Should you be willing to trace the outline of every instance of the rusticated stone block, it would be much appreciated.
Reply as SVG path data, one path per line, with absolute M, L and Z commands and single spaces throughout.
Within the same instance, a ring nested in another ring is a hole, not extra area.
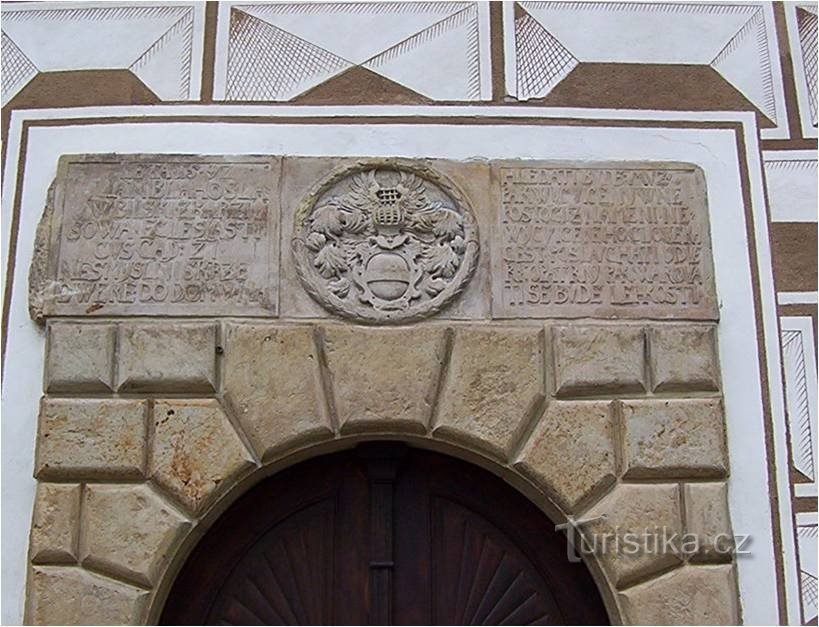
M 613 483 L 616 478 L 615 445 L 613 429 L 612 403 L 600 401 L 554 402 L 549 405 L 525 446 L 515 467 L 546 491 L 565 512 L 574 513 L 579 503 L 602 488 Z
M 623 418 L 625 434 L 625 477 L 724 477 L 728 471 L 728 465 L 722 402 L 718 399 L 653 400 L 632 400 L 623 402 Z
M 152 448 L 149 475 L 182 502 L 192 513 L 198 513 L 217 496 L 221 490 L 229 487 L 232 479 L 253 465 L 253 461 L 216 399 L 199 400 L 178 400 L 156 401 L 154 406 Z
M 620 593 L 620 603 L 625 624 L 646 625 L 735 625 L 739 623 L 738 603 L 734 569 L 729 565 L 686 566 Z
M 542 332 L 538 329 L 503 329 L 459 328 L 455 333 L 448 378 L 442 390 L 435 435 L 448 439 L 465 441 L 501 458 L 507 457 L 529 415 L 543 396 L 543 375 Z
M 215 388 L 215 356 L 216 324 L 174 323 L 146 323 L 142 324 L 125 325 L 120 328 L 119 349 L 119 390 L 132 392 L 213 392 Z
M 189 521 L 169 506 L 146 485 L 102 485 L 88 484 L 84 490 L 83 519 L 80 546 L 82 564 L 145 586 L 151 586 L 156 583 L 165 566 L 166 560 L 189 527 Z
M 145 402 L 113 399 L 99 400 L 83 399 L 69 400 L 44 398 L 41 403 L 35 459 L 35 476 L 41 479 L 107 479 L 138 478 L 143 476 L 145 460 L 146 416 Z
M 583 515 L 579 522 L 588 547 L 598 555 L 600 562 L 612 581 L 618 588 L 627 585 L 634 580 L 669 567 L 680 562 L 680 536 L 682 529 L 679 488 L 677 484 L 620 484 L 608 495 Z
M 735 545 L 732 533 L 727 500 L 727 484 L 721 483 L 693 483 L 684 485 L 684 496 L 686 527 L 687 533 L 696 536 L 698 551 L 692 559 L 715 560 L 727 560 L 731 558 Z
M 30 571 L 27 594 L 26 624 L 43 625 L 107 625 L 142 624 L 145 619 L 145 612 L 150 592 L 88 572 L 78 567 L 34 566 Z
M 113 370 L 114 346 L 116 326 L 108 324 L 75 324 L 60 322 L 54 322 L 49 325 L 48 332 L 46 367 L 46 391 L 53 393 L 58 392 L 107 392 L 113 389 Z
M 610 393 L 642 392 L 645 388 L 644 349 L 644 334 L 640 327 L 601 326 L 575 326 L 554 328 L 552 333 L 555 371 L 555 391 L 558 396 L 590 395 Z
M 324 404 L 318 357 L 311 327 L 299 326 L 292 327 L 248 324 L 230 324 L 226 326 L 223 368 L 223 383 L 225 396 L 256 451 L 264 460 L 270 459 L 277 451 L 304 443 L 332 437 L 333 433 Z
M 716 335 L 714 326 L 669 326 L 651 328 L 650 333 L 650 359 L 654 391 L 716 391 L 719 387 L 719 369 L 716 354 Z
M 81 487 L 79 484 L 55 484 L 39 482 L 37 485 L 31 530 L 30 551 L 31 558 L 34 563 L 75 563 L 78 556 L 78 542 Z
M 342 432 L 374 430 L 404 430 L 424 432 L 428 425 L 444 354 L 444 330 L 425 328 L 377 329 L 334 326 L 326 328 L 324 347 L 333 386 L 335 403 Z

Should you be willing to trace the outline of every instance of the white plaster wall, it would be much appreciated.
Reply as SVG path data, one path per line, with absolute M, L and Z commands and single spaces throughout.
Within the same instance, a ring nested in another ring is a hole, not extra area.
M 9 331 L 6 378 L 3 383 L 2 462 L 3 519 L 2 524 L 2 622 L 15 623 L 21 620 L 28 528 L 35 484 L 32 475 L 37 405 L 41 390 L 44 333 L 27 316 L 27 278 L 36 227 L 60 154 L 85 152 L 261 153 L 301 155 L 325 154 L 453 158 L 529 158 L 575 160 L 658 160 L 694 162 L 704 170 L 707 181 L 718 294 L 721 308 L 720 345 L 731 461 L 730 500 L 734 531 L 754 536 L 753 554 L 738 561 L 739 584 L 746 623 L 777 623 L 774 561 L 762 405 L 752 287 L 738 164 L 735 135 L 729 130 L 675 130 L 656 128 L 565 127 L 490 125 L 345 125 L 341 124 L 301 125 L 234 123 L 132 123 L 30 129 Z M 511 111 L 488 107 L 464 109 L 427 107 L 424 115 L 488 115 L 577 117 L 627 115 L 623 113 L 532 109 Z M 163 107 L 162 115 L 177 113 L 213 115 L 293 115 L 292 108 L 190 107 Z M 77 115 L 77 110 L 14 113 L 4 181 L 14 181 L 21 116 L 59 117 Z M 409 107 L 339 109 L 330 107 L 297 109 L 299 115 L 419 114 L 421 110 Z M 766 270 L 761 273 L 766 320 L 772 316 L 774 339 L 777 334 L 766 232 L 757 251 Z M 750 164 L 757 231 L 764 230 L 765 209 L 761 192 L 761 171 L 758 159 Z M 746 126 L 745 139 L 753 155 L 757 153 L 753 115 L 747 114 L 708 115 L 712 118 L 741 120 Z M 12 195 L 7 187 L 3 200 L 3 243 L 7 243 Z M 130 111 L 126 107 L 96 110 L 97 115 Z M 668 119 L 670 114 L 642 113 L 645 118 Z M 778 368 L 778 352 L 767 366 Z M 774 405 L 781 402 L 781 388 L 773 397 Z M 134 109 L 130 112 L 141 116 L 145 110 Z

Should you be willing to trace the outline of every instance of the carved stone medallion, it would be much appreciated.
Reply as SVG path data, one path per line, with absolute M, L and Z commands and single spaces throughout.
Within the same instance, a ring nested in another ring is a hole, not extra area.
M 475 269 L 479 250 L 477 226 L 464 197 L 450 182 L 426 166 L 404 162 L 383 160 L 361 162 L 333 173 L 307 196 L 297 211 L 292 244 L 299 276 L 306 290 L 323 307 L 345 317 L 368 323 L 393 323 L 417 319 L 437 313 L 461 292 Z

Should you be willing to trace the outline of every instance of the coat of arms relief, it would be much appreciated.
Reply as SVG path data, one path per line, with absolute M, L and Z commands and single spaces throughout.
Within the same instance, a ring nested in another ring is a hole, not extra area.
M 358 164 L 332 175 L 306 198 L 297 212 L 293 246 L 298 273 L 306 289 L 317 302 L 335 313 L 364 322 L 387 323 L 412 320 L 437 313 L 461 292 L 476 267 L 479 249 L 477 226 L 462 194 L 441 175 L 424 166 L 388 161 Z

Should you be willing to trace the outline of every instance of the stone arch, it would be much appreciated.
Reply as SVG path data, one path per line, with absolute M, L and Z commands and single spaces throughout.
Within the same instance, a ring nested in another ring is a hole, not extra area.
M 335 324 L 282 324 L 253 321 L 202 322 L 49 322 L 46 388 L 39 419 L 35 475 L 39 481 L 32 528 L 26 620 L 32 623 L 66 622 L 141 623 L 156 619 L 173 576 L 199 535 L 240 494 L 262 478 L 303 459 L 377 438 L 401 439 L 476 463 L 505 479 L 554 520 L 593 519 L 584 529 L 613 538 L 658 527 L 677 533 L 696 532 L 703 542 L 693 553 L 655 552 L 634 557 L 609 551 L 587 561 L 614 622 L 734 623 L 739 619 L 732 556 L 716 549 L 717 533 L 730 533 L 724 482 L 728 470 L 713 325 L 609 324 L 564 326 L 434 323 L 411 327 L 375 328 Z M 74 366 L 65 356 L 81 344 L 87 359 Z M 698 599 L 680 604 L 680 594 Z

